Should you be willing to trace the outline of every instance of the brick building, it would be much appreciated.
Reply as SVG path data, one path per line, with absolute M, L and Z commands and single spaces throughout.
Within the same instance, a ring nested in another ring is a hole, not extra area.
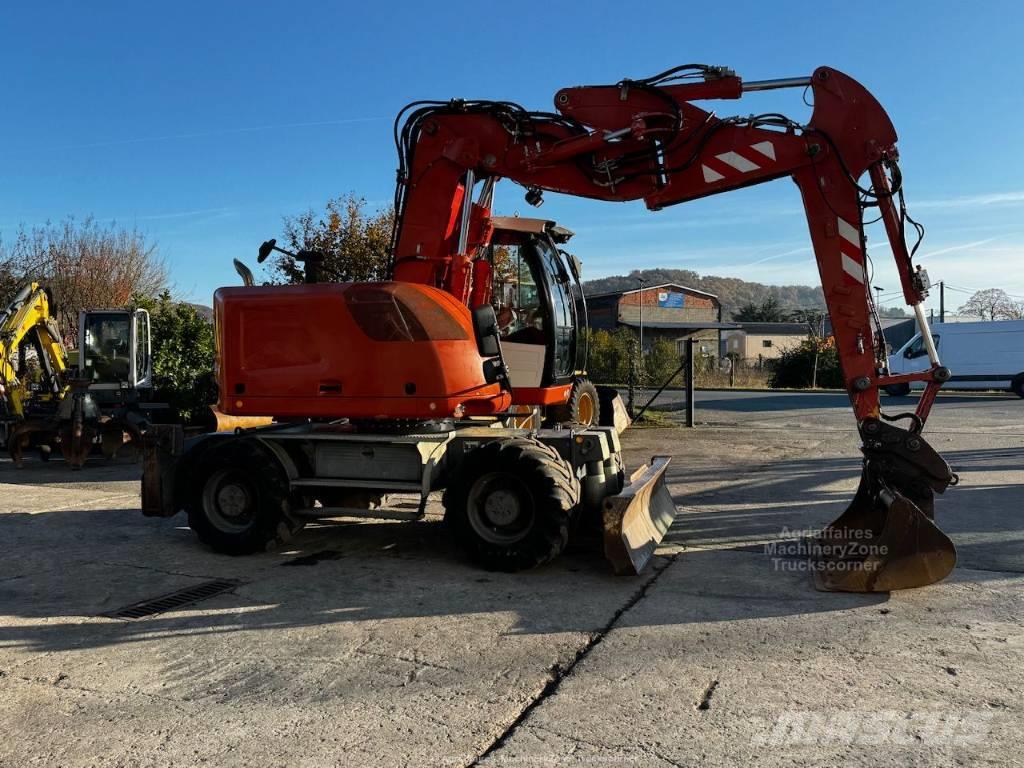
M 720 334 L 723 329 L 733 329 L 737 327 L 735 323 L 723 323 L 721 319 L 721 306 L 717 296 L 677 284 L 664 284 L 586 297 L 589 328 L 612 331 L 623 326 L 630 327 L 639 332 L 642 326 L 643 347 L 648 350 L 658 338 L 666 338 L 678 344 L 689 337 L 699 340 L 706 354 L 717 355 L 720 344 Z

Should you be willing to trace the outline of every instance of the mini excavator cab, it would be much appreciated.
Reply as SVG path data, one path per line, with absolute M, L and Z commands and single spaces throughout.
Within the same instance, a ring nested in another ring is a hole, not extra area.
M 82 311 L 79 318 L 79 331 L 78 378 L 89 382 L 88 389 L 102 407 L 133 403 L 146 399 L 153 386 L 149 312 L 142 309 L 106 309 Z

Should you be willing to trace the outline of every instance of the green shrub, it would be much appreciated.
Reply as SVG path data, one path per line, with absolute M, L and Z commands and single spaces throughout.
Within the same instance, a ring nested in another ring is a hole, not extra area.
M 193 305 L 172 300 L 169 293 L 165 291 L 156 301 L 139 301 L 137 305 L 150 311 L 153 360 L 154 396 L 157 401 L 168 403 L 176 420 L 186 423 L 194 423 L 204 421 L 208 414 L 208 407 L 216 402 L 217 394 L 214 372 L 215 347 L 212 323 L 202 316 Z
M 652 387 L 661 387 L 679 369 L 681 362 L 681 357 L 674 342 L 664 338 L 658 338 L 645 356 L 644 364 L 645 376 L 645 384 Z M 698 364 L 697 359 L 694 364 Z
M 814 377 L 815 342 L 807 339 L 798 347 L 785 351 L 772 363 L 772 373 L 768 383 L 770 388 L 811 388 Z M 819 388 L 844 388 L 844 378 L 835 344 L 821 344 L 818 354 L 816 383 Z

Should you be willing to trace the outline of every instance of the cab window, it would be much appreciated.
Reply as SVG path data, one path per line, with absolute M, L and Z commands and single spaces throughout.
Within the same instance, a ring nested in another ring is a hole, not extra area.
M 548 280 L 552 299 L 554 342 L 554 375 L 563 376 L 573 373 L 575 361 L 573 351 L 574 328 L 573 307 L 572 300 L 567 289 L 568 279 L 558 254 L 547 243 L 541 242 L 539 246 L 546 276 Z
M 137 320 L 135 354 L 135 366 L 137 381 L 133 383 L 138 383 L 148 375 L 148 345 L 149 335 L 148 331 L 149 315 L 143 312 L 136 313 Z
M 526 246 L 514 245 L 501 245 L 493 247 L 492 258 L 493 278 L 492 301 L 502 339 L 514 343 L 546 344 L 542 301 L 537 279 L 523 252 Z
M 81 341 L 82 349 L 81 358 L 84 377 L 95 382 L 119 382 L 128 380 L 132 353 L 130 333 L 130 322 L 128 313 L 90 313 L 85 319 L 84 337 Z
M 919 335 L 909 346 L 905 348 L 903 355 L 906 359 L 913 359 L 927 355 L 927 349 L 924 342 L 924 337 Z M 934 342 L 937 348 L 940 340 L 940 335 L 933 335 Z

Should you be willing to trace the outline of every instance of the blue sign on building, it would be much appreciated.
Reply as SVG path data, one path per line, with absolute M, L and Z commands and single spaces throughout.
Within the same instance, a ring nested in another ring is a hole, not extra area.
M 659 292 L 658 297 L 658 306 L 665 308 L 684 308 L 684 294 L 671 292 Z

